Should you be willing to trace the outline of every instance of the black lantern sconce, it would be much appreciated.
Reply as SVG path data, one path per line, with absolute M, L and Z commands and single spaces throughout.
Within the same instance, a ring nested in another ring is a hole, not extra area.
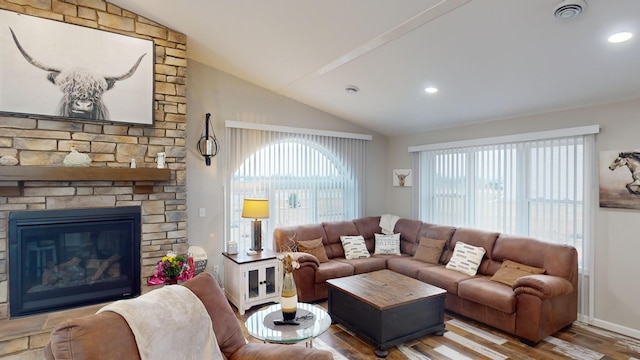
M 211 165 L 211 158 L 217 155 L 219 150 L 219 145 L 212 127 L 210 123 L 210 113 L 206 113 L 205 126 L 205 134 L 200 139 L 197 146 L 200 153 L 205 159 L 206 165 L 209 166 Z M 210 129 L 212 134 L 210 136 Z

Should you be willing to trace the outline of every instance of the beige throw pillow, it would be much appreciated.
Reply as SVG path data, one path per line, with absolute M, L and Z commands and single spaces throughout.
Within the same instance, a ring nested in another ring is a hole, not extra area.
M 375 250 L 374 254 L 396 255 L 400 255 L 400 233 L 394 234 L 383 234 L 375 233 Z
M 317 257 L 320 263 L 324 263 L 329 261 L 326 251 L 322 242 L 322 238 L 317 238 L 319 239 L 298 241 L 298 251 L 308 253 Z
M 543 274 L 545 271 L 545 269 L 530 266 L 522 264 L 509 260 L 504 260 L 501 266 L 497 272 L 490 278 L 490 280 L 506 284 L 507 285 L 512 286 L 513 282 L 520 277 L 528 275 L 537 274 Z
M 445 245 L 447 240 L 439 240 L 425 237 L 421 237 L 418 247 L 413 257 L 416 260 L 433 264 L 438 264 Z
M 340 236 L 340 238 L 344 251 L 346 259 L 350 259 L 369 258 L 370 255 L 366 247 L 365 241 L 362 235 L 356 236 Z
M 473 276 L 475 276 L 479 267 L 486 250 L 481 247 L 472 246 L 461 241 L 458 241 L 455 246 L 453 254 L 449 262 L 447 263 L 446 268 L 454 270 Z

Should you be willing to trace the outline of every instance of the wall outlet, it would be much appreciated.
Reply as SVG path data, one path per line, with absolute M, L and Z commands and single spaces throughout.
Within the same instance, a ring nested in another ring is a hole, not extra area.
M 219 274 L 219 265 L 214 265 L 213 268 L 213 274 L 215 275 Z
M 206 209 L 204 208 L 199 208 L 199 217 L 205 217 L 206 211 Z

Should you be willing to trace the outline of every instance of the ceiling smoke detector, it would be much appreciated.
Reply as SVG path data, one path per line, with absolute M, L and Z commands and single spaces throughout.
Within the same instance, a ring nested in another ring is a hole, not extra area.
M 577 16 L 586 10 L 586 2 L 582 0 L 565 0 L 558 4 L 555 8 L 554 13 L 555 17 L 562 19 L 566 19 L 571 18 Z

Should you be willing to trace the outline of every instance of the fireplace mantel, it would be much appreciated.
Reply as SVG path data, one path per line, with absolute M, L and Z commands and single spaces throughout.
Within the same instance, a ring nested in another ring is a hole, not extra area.
M 134 181 L 134 193 L 151 193 L 154 181 L 167 181 L 171 179 L 170 169 L 146 168 L 131 168 L 65 167 L 33 166 L 1 166 L 0 171 L 0 182 L 0 196 L 20 196 L 22 185 L 24 181 Z

